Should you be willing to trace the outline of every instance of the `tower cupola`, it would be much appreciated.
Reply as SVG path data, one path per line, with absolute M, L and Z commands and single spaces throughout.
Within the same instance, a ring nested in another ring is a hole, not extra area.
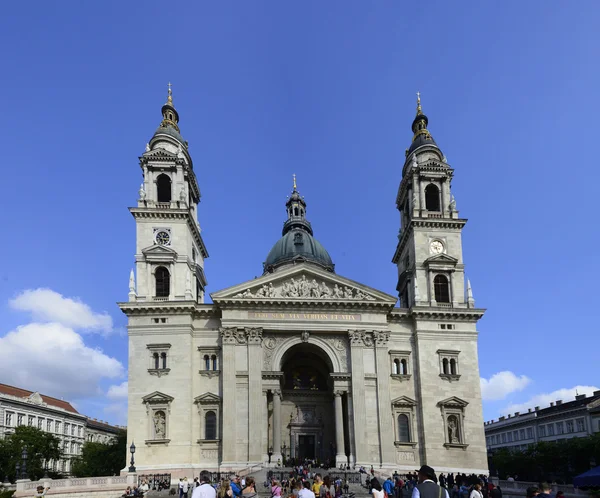
M 427 127 L 428 125 L 428 117 L 423 113 L 420 98 L 420 92 L 417 92 L 417 102 L 416 115 L 412 123 L 413 138 L 411 146 L 406 151 L 407 158 L 415 149 L 424 145 L 432 145 L 438 148 Z
M 334 265 L 329 254 L 325 249 L 313 236 L 313 230 L 311 224 L 306 218 L 306 202 L 297 189 L 296 176 L 293 174 L 293 190 L 286 202 L 286 210 L 288 218 L 284 223 L 281 237 L 275 244 L 269 253 L 263 265 L 265 273 L 270 273 L 282 266 L 303 262 L 310 262 L 332 272 L 334 271 Z

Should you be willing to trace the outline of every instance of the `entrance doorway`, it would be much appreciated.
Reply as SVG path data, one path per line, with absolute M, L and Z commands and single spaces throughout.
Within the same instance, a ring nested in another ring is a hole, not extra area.
M 312 459 L 316 458 L 315 437 L 314 435 L 298 435 L 298 455 L 301 461 L 303 461 L 308 458 L 308 459 Z

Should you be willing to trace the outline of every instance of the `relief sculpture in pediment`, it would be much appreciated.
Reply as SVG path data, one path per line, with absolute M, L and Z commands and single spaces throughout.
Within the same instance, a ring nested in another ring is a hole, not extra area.
M 255 290 L 249 288 L 233 296 L 235 298 L 275 298 L 279 297 L 286 298 L 330 299 L 365 300 L 375 300 L 375 298 L 358 289 L 352 288 L 348 286 L 340 286 L 336 283 L 332 287 L 322 280 L 319 284 L 315 278 L 308 280 L 304 274 L 300 279 L 292 278 L 282 283 L 281 287 L 275 288 L 272 282 L 264 284 Z

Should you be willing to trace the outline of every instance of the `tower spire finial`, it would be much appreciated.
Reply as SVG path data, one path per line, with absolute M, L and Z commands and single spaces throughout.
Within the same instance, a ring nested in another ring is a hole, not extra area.
M 167 104 L 172 106 L 173 105 L 172 92 L 172 85 L 169 81 L 168 83 L 168 93 Z
M 417 106 L 416 111 L 417 109 L 417 115 L 421 115 L 422 113 L 421 101 L 420 96 L 420 91 L 417 91 L 416 96 L 417 94 Z
M 296 174 L 293 174 L 293 191 L 297 191 L 296 176 Z

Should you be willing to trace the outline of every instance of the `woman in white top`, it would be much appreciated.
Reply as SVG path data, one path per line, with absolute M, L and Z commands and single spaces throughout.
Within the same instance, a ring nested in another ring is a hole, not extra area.
M 483 495 L 481 491 L 481 485 L 479 484 L 475 484 L 470 494 L 469 498 L 483 498 Z
M 371 488 L 372 497 L 375 498 L 384 498 L 384 492 L 381 485 L 377 479 L 373 478 L 371 482 Z

